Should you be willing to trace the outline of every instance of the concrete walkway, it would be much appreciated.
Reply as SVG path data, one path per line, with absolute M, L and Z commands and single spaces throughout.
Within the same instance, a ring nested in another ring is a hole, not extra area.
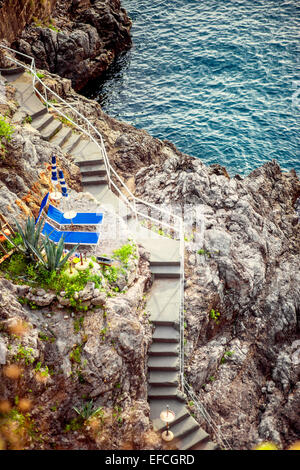
M 170 427 L 174 435 L 172 447 L 182 450 L 212 450 L 218 447 L 210 441 L 208 435 L 191 415 L 185 404 L 187 399 L 178 389 L 179 384 L 180 354 L 179 348 L 180 334 L 179 330 L 180 298 L 180 265 L 179 242 L 162 236 L 137 224 L 133 217 L 128 216 L 126 221 L 134 239 L 150 252 L 150 267 L 154 280 L 149 300 L 146 309 L 154 326 L 153 341 L 149 351 L 148 368 L 148 398 L 151 412 L 150 416 L 155 430 L 161 432 L 166 427 L 159 417 L 162 410 L 168 405 L 175 413 L 176 417 Z M 102 205 L 126 215 L 126 206 L 108 187 L 103 157 L 100 150 L 95 144 L 54 118 L 33 92 L 31 75 L 24 73 L 12 73 L 6 76 L 17 90 L 16 98 L 20 105 L 32 118 L 32 126 L 38 130 L 43 138 L 61 147 L 62 151 L 73 155 L 81 171 L 84 190 L 90 192 Z

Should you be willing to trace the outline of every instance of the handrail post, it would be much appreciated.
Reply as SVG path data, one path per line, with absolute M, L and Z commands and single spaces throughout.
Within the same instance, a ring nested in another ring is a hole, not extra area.
M 43 86 L 44 90 L 45 100 L 47 108 L 47 111 L 49 111 L 49 108 L 47 94 L 47 90 L 45 86 Z
M 184 333 L 184 242 L 183 221 L 180 217 L 179 224 L 180 248 L 180 329 L 181 345 L 180 352 L 181 356 L 180 363 L 180 376 L 181 374 L 180 380 L 182 392 L 184 392 Z

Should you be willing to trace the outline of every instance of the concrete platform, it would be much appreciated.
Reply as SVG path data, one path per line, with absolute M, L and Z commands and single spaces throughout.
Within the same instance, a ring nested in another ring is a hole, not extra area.
M 151 295 L 147 303 L 146 310 L 149 312 L 151 321 L 156 324 L 167 325 L 171 326 L 179 323 L 180 294 L 180 282 L 176 279 L 156 279 L 153 284 L 151 290 Z

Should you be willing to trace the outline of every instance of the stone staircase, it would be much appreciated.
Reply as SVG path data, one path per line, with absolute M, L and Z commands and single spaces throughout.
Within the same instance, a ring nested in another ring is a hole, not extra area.
M 6 76 L 6 80 L 13 83 L 16 90 L 16 98 L 22 108 L 32 119 L 31 125 L 40 132 L 42 138 L 55 145 L 59 146 L 63 152 L 68 153 L 74 157 L 74 161 L 81 168 L 83 187 L 88 191 L 90 186 L 97 186 L 102 185 L 107 186 L 106 172 L 104 163 L 103 156 L 99 154 L 100 150 L 98 146 L 69 125 L 64 124 L 52 113 L 47 111 L 47 108 L 35 94 L 32 87 L 32 80 L 31 75 L 21 71 L 19 67 L 15 69 L 16 74 L 12 68 L 8 72 L 2 71 L 2 75 Z
M 166 409 L 167 404 L 175 414 L 175 419 L 169 426 L 174 435 L 171 445 L 181 450 L 212 450 L 217 449 L 217 445 L 209 441 L 209 435 L 202 429 L 186 407 L 186 397 L 179 391 L 180 351 L 179 343 L 180 339 L 179 315 L 180 309 L 180 266 L 178 241 L 168 240 L 169 245 L 173 250 L 177 243 L 177 255 L 170 256 L 165 245 L 162 250 L 166 259 L 159 261 L 151 256 L 150 261 L 150 269 L 154 277 L 151 293 L 146 309 L 150 315 L 150 319 L 155 328 L 152 338 L 153 342 L 149 350 L 148 369 L 149 373 L 148 385 L 148 396 L 150 407 L 150 416 L 155 430 L 161 432 L 167 428 L 159 417 L 162 410 Z
M 150 252 L 150 268 L 153 278 L 153 284 L 150 297 L 146 307 L 154 326 L 153 341 L 149 351 L 148 368 L 148 398 L 150 406 L 150 416 L 155 430 L 161 432 L 166 429 L 159 417 L 162 410 L 168 405 L 176 416 L 169 428 L 175 436 L 171 446 L 182 450 L 212 450 L 217 449 L 217 445 L 209 441 L 209 435 L 202 429 L 186 407 L 186 398 L 179 390 L 180 350 L 179 346 L 180 338 L 179 316 L 180 310 L 180 268 L 179 245 L 178 241 L 165 238 L 141 226 L 136 230 L 133 219 L 129 217 L 128 222 L 129 229 L 134 227 L 134 238 Z M 84 189 L 94 195 L 102 205 L 108 204 L 116 210 L 120 210 L 120 199 L 109 190 L 104 163 L 103 156 L 98 146 L 71 127 L 64 124 L 50 113 L 33 91 L 31 76 L 18 68 L 0 72 L 17 89 L 16 98 L 22 108 L 32 119 L 31 125 L 38 130 L 44 139 L 60 147 L 64 152 L 72 155 L 80 168 L 82 176 L 82 182 Z

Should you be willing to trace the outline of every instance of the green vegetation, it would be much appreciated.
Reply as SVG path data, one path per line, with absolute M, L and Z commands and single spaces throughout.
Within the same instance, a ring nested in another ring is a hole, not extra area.
M 42 366 L 42 363 L 40 362 L 38 362 L 35 367 L 35 372 L 39 372 L 39 374 L 43 377 L 48 377 L 49 375 L 49 371 L 48 366 Z
M 69 356 L 69 357 L 72 362 L 76 362 L 77 364 L 81 364 L 81 359 L 82 345 L 78 345 L 72 350 Z
M 196 252 L 200 255 L 204 255 L 206 257 L 211 258 L 212 256 L 212 255 L 216 254 L 220 254 L 220 250 L 216 250 L 212 252 L 210 251 L 208 251 L 204 249 L 200 249 Z
M 225 351 L 225 352 L 222 358 L 221 359 L 221 364 L 224 364 L 226 362 L 227 358 L 232 357 L 235 351 L 232 351 L 228 350 L 230 351 Z
M 23 449 L 25 445 L 33 440 L 37 440 L 42 441 L 41 436 L 37 433 L 39 432 L 33 419 L 31 418 L 29 413 L 22 414 L 18 409 L 14 408 L 6 412 L 0 412 L 0 427 L 4 432 L 9 450 L 17 450 L 21 448 Z M 18 398 L 16 396 L 15 401 L 18 402 Z
M 24 361 L 26 365 L 32 364 L 35 360 L 35 359 L 33 356 L 33 349 L 31 348 L 26 348 L 19 344 L 17 353 L 13 356 L 14 361 L 18 362 L 20 361 Z
M 28 115 L 28 116 L 25 117 L 23 121 L 24 124 L 27 123 L 31 124 L 32 122 L 32 117 Z
M 144 220 L 141 221 L 141 225 L 147 227 L 148 229 L 153 231 L 161 236 L 163 236 L 171 239 L 173 238 L 169 233 L 165 232 L 162 228 L 158 228 L 156 225 L 152 224 L 150 226 L 150 221 L 148 221 L 144 219 Z
M 15 220 L 19 235 L 21 237 L 21 241 L 19 244 L 15 244 L 12 239 L 8 237 L 9 242 L 21 253 L 25 255 L 28 258 L 35 260 L 36 258 L 36 253 L 39 249 L 39 245 L 40 237 L 42 226 L 44 220 L 42 217 L 36 225 L 34 217 L 28 217 L 25 226 L 23 230 L 17 220 Z
M 70 256 L 72 256 L 79 246 L 77 245 L 71 250 L 63 257 L 64 244 L 64 240 L 62 236 L 57 246 L 53 241 L 52 243 L 47 235 L 45 240 L 44 238 L 42 241 L 46 256 L 46 261 L 44 258 L 40 249 L 36 249 L 35 252 L 37 257 L 43 266 L 50 272 L 57 271 L 61 270 L 68 260 Z
M 217 326 L 220 322 L 219 318 L 220 318 L 221 313 L 215 310 L 216 309 L 211 309 L 210 313 L 209 314 L 210 318 L 214 321 Z
M 55 342 L 55 338 L 53 337 L 49 337 L 43 333 L 39 331 L 38 336 L 41 341 L 48 342 L 53 342 L 51 343 Z
M 73 275 L 69 259 L 78 248 L 78 246 L 74 247 L 68 254 L 64 256 L 64 247 L 63 238 L 56 246 L 48 237 L 41 239 L 41 232 L 43 224 L 43 218 L 36 225 L 33 217 L 28 217 L 23 229 L 16 220 L 18 231 L 16 236 L 6 241 L 7 246 L 15 248 L 15 252 L 0 265 L 0 274 L 18 284 L 26 284 L 35 288 L 41 288 L 54 292 L 58 295 L 62 295 L 70 301 L 66 304 L 72 309 L 84 312 L 88 310 L 88 305 L 79 297 L 78 292 L 84 289 L 88 282 L 93 282 L 95 287 L 110 297 L 115 296 L 114 292 L 119 292 L 119 288 L 116 284 L 120 275 L 126 275 L 130 259 L 138 257 L 136 244 L 130 242 L 113 252 L 114 258 L 120 262 L 120 266 L 110 266 L 102 265 L 100 271 L 92 272 L 96 258 L 91 261 L 88 268 L 82 271 L 76 271 L 76 276 Z M 32 309 L 40 308 L 33 301 L 29 301 L 26 297 L 19 297 L 19 303 L 28 305 Z M 78 333 L 83 324 L 84 316 L 74 319 L 74 331 Z M 79 363 L 78 358 L 79 351 L 72 351 L 72 360 Z M 55 341 L 54 337 L 50 339 L 45 335 L 40 335 L 40 339 L 44 341 Z M 101 333 L 104 339 L 107 330 L 106 326 Z M 104 278 L 106 282 L 103 284 Z
M 187 242 L 192 242 L 195 238 L 195 234 L 193 231 L 190 235 L 184 234 L 184 240 Z
M 3 247 L 8 251 L 12 250 L 15 246 L 15 245 L 19 245 L 22 241 L 22 239 L 19 233 L 15 233 L 17 234 L 13 237 L 12 238 L 12 244 L 10 241 L 6 240 L 2 242 L 1 242 Z
M 0 114 L 0 156 L 4 157 L 6 153 L 6 143 L 9 142 L 14 131 L 14 128 L 10 124 L 5 118 L 5 117 Z
M 60 30 L 55 26 L 54 21 L 51 17 L 48 21 L 49 22 L 43 21 L 42 21 L 36 17 L 33 17 L 33 21 L 36 27 L 45 27 L 50 29 L 58 33 Z M 44 3 L 45 1 L 46 0 L 41 0 L 41 3 Z M 32 0 L 33 3 L 34 0 Z
M 113 417 L 117 419 L 116 420 L 119 426 L 122 426 L 123 422 L 123 418 L 121 417 L 122 409 L 120 406 L 116 405 L 115 407 L 114 405 L 114 412 L 112 414 Z
M 103 411 L 102 407 L 97 407 L 99 408 L 94 409 L 93 405 L 93 401 L 92 400 L 88 402 L 80 409 L 76 408 L 78 407 L 73 407 L 73 408 L 76 412 L 84 421 L 87 420 L 92 417 L 97 416 L 103 416 Z
M 65 432 L 74 431 L 80 430 L 86 422 L 90 419 L 95 417 L 100 419 L 103 424 L 104 418 L 104 411 L 101 406 L 95 409 L 93 407 L 93 402 L 92 400 L 88 402 L 80 409 L 74 406 L 73 408 L 76 412 L 78 416 L 70 421 L 65 427 Z
M 64 125 L 66 125 L 70 127 L 74 127 L 73 121 L 73 118 L 67 114 L 65 113 L 64 112 L 65 116 L 63 116 L 59 114 L 56 115 L 57 119 L 61 121 Z
M 128 244 L 124 245 L 119 249 L 113 251 L 113 255 L 115 259 L 119 259 L 124 267 L 127 268 L 128 266 L 129 260 L 132 254 L 134 258 L 137 258 L 136 250 L 136 246 L 133 242 Z
M 45 76 L 43 73 L 37 72 L 36 74 L 38 78 L 42 80 Z
M 30 309 L 34 310 L 39 308 L 38 305 L 34 304 L 36 303 L 27 299 L 28 298 L 19 297 L 18 300 L 19 303 L 23 305 L 27 305 L 31 308 Z
M 118 278 L 120 270 L 118 267 L 114 266 L 103 266 L 102 271 L 102 272 L 104 276 L 110 284 L 112 284 L 116 282 Z
M 84 318 L 82 315 L 79 319 L 75 319 L 74 322 L 74 330 L 77 334 L 79 332 L 83 324 Z

